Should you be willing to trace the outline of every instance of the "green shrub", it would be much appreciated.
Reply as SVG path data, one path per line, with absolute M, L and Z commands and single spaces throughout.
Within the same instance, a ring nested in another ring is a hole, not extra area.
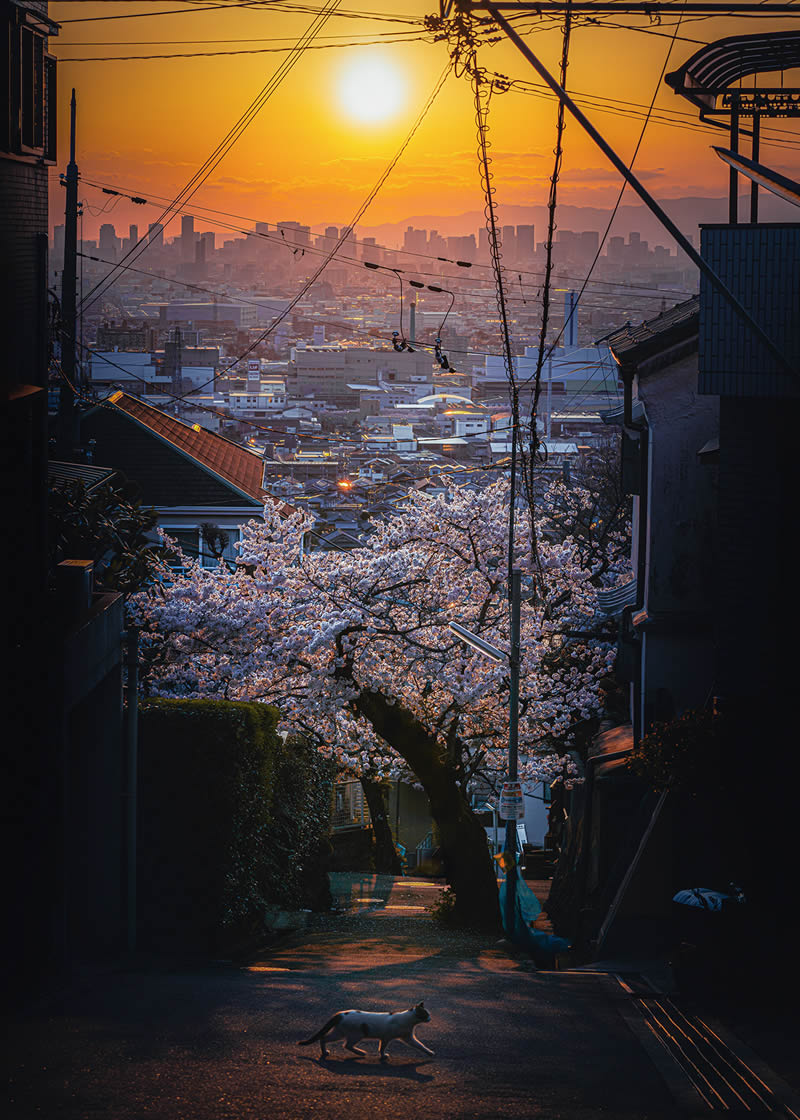
M 440 893 L 436 901 L 427 907 L 427 911 L 437 923 L 447 928 L 457 928 L 459 924 L 456 909 L 456 895 L 451 887 L 446 887 Z
M 287 746 L 275 732 L 277 712 L 264 704 L 217 701 L 156 699 L 143 702 L 140 712 L 140 758 L 139 899 L 143 942 L 159 948 L 178 944 L 189 949 L 218 949 L 263 930 L 265 908 L 319 906 L 324 900 L 324 868 L 320 862 L 327 840 L 331 769 L 313 749 L 299 742 Z

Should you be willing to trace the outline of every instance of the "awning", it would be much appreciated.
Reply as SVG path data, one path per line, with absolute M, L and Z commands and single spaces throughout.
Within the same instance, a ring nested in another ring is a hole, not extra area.
M 702 112 L 715 110 L 717 96 L 725 93 L 732 85 L 751 75 L 778 72 L 800 67 L 800 29 L 791 31 L 726 37 L 703 47 L 677 70 L 667 75 L 665 80 L 675 91 L 695 104 Z

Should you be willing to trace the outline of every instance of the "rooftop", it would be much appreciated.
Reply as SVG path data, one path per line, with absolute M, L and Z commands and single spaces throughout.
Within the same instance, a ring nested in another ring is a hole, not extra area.
M 154 407 L 135 397 L 119 391 L 112 395 L 98 407 L 118 410 L 205 469 L 258 503 L 267 499 L 264 490 L 264 462 L 261 457 L 233 442 L 196 424 L 191 425 Z M 281 512 L 292 513 L 291 507 L 285 505 Z
M 606 340 L 617 363 L 623 368 L 634 365 L 678 343 L 697 336 L 699 327 L 699 297 L 695 296 L 661 313 L 656 317 L 642 322 L 635 326 L 629 323 L 608 336 Z

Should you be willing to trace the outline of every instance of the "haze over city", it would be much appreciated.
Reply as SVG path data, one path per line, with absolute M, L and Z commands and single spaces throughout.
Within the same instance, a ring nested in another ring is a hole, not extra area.
M 59 60 L 59 88 L 76 87 L 79 101 L 78 158 L 84 178 L 160 200 L 175 196 L 278 67 L 292 43 L 312 23 L 313 15 L 290 4 L 245 5 L 231 2 L 201 10 L 191 5 L 114 3 L 55 3 L 49 9 L 62 28 L 52 47 Z M 447 46 L 425 31 L 423 17 L 437 14 L 437 4 L 412 0 L 403 6 L 375 3 L 363 17 L 349 9 L 333 14 L 310 49 L 255 118 L 193 200 L 195 204 L 267 222 L 297 220 L 315 229 L 347 223 L 401 144 L 434 87 L 447 60 Z M 635 162 L 636 172 L 659 199 L 722 198 L 721 166 L 710 148 L 717 130 L 698 124 L 696 113 L 658 79 L 666 57 L 672 70 L 706 42 L 729 34 L 791 25 L 784 19 L 685 18 L 676 32 L 671 14 L 654 23 L 642 17 L 578 19 L 572 34 L 567 84 L 615 149 L 626 159 L 632 155 L 646 110 L 656 93 L 654 111 Z M 447 233 L 473 233 L 484 206 L 477 171 L 474 107 L 468 79 L 451 76 L 360 224 L 365 235 L 387 235 L 387 226 L 426 225 Z M 480 48 L 480 65 L 518 83 L 493 98 L 489 120 L 497 203 L 504 222 L 534 221 L 510 208 L 546 205 L 554 142 L 555 102 L 514 47 L 500 38 Z M 559 191 L 561 204 L 610 210 L 619 191 L 619 178 L 575 122 L 568 121 Z M 796 142 L 780 120 L 765 128 L 761 147 L 773 167 L 791 175 L 800 165 Z M 530 17 L 522 23 L 552 73 L 557 70 L 561 46 L 560 17 Z M 85 236 L 95 238 L 103 217 L 96 213 L 109 200 L 86 186 Z M 67 164 L 68 98 L 59 98 L 59 168 Z M 118 224 L 141 220 L 143 215 L 122 198 L 113 211 Z M 51 204 L 51 224 L 62 221 L 63 199 L 57 190 Z M 562 223 L 573 229 L 601 228 L 593 214 L 582 224 Z

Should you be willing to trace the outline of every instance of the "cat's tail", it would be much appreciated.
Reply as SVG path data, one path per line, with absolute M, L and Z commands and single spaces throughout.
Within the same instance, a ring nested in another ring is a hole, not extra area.
M 298 1045 L 309 1045 L 319 1040 L 331 1030 L 339 1022 L 342 1017 L 342 1013 L 338 1012 L 330 1019 L 326 1023 L 318 1032 L 307 1039 L 299 1042 Z

